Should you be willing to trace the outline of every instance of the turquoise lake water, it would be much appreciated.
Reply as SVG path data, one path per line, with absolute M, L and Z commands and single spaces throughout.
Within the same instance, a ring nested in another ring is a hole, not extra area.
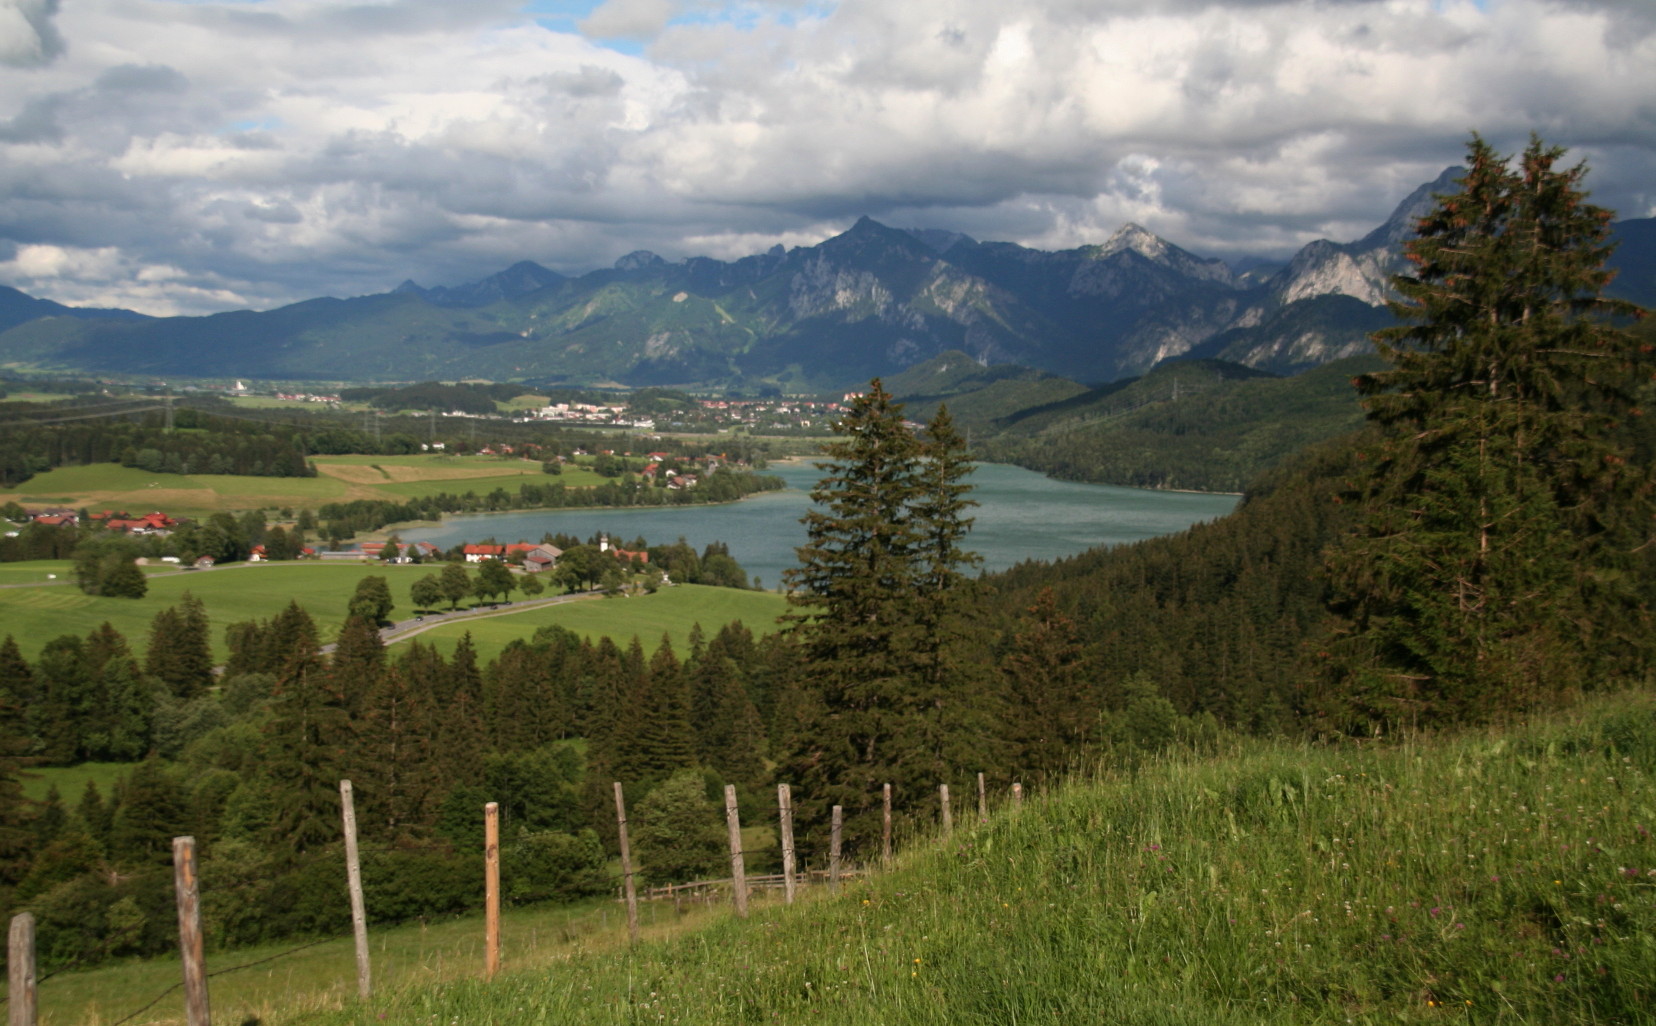
M 1024 469 L 1002 464 L 981 464 L 970 478 L 979 507 L 968 545 L 983 557 L 985 570 L 1001 570 L 1024 560 L 1060 558 L 1102 545 L 1114 545 L 1172 533 L 1232 511 L 1236 496 L 1144 490 L 1058 481 Z M 547 532 L 572 534 L 584 538 L 603 531 L 622 541 L 642 536 L 652 544 L 671 543 L 681 536 L 699 550 L 714 541 L 723 541 L 750 575 L 757 575 L 765 588 L 776 588 L 784 568 L 796 566 L 794 549 L 806 541 L 800 519 L 810 507 L 809 492 L 822 474 L 809 463 L 778 464 L 766 471 L 786 479 L 789 489 L 724 505 L 636 509 L 559 510 L 452 517 L 440 526 L 399 530 L 403 541 L 427 541 L 445 548 L 464 541 L 536 542 Z

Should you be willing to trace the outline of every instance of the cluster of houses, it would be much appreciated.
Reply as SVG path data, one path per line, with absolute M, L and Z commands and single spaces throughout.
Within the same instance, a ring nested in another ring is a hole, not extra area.
M 154 511 L 135 518 L 125 511 L 87 512 L 87 518 L 94 524 L 100 524 L 111 530 L 134 535 L 164 535 L 185 522 L 159 511 Z M 80 526 L 81 515 L 78 511 L 67 509 L 55 509 L 29 513 L 28 521 L 45 526 Z
M 530 414 L 530 419 L 618 427 L 625 427 L 652 431 L 656 428 L 653 418 L 628 417 L 628 407 L 623 404 L 556 403 L 539 408 Z

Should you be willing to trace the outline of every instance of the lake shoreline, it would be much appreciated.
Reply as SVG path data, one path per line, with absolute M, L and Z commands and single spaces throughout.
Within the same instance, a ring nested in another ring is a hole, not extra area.
M 809 458 L 771 462 L 766 471 L 787 481 L 787 489 L 754 494 L 736 502 L 672 507 L 569 508 L 511 513 L 479 513 L 448 517 L 440 524 L 421 527 L 405 525 L 397 532 L 403 542 L 423 541 L 447 549 L 462 541 L 473 543 L 489 536 L 504 544 L 521 539 L 533 543 L 550 532 L 584 539 L 604 532 L 616 540 L 642 537 L 652 544 L 670 544 L 681 537 L 699 551 L 709 544 L 723 543 L 746 572 L 773 586 L 785 571 L 798 565 L 796 550 L 807 542 L 801 520 L 813 506 L 809 497 L 820 477 Z M 1007 464 L 983 463 L 972 476 L 973 498 L 981 503 L 967 545 L 984 557 L 984 568 L 992 573 L 1026 561 L 1065 558 L 1096 547 L 1109 547 L 1174 533 L 1229 513 L 1236 506 L 1236 496 L 1067 482 Z

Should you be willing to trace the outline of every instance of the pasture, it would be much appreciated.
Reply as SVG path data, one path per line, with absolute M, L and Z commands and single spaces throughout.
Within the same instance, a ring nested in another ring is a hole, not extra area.
M 776 618 L 786 609 L 786 600 L 776 593 L 690 585 L 667 587 L 652 595 L 564 603 L 527 608 L 521 611 L 440 624 L 418 634 L 418 639 L 449 656 L 463 635 L 470 633 L 481 664 L 494 659 L 512 640 L 531 637 L 538 628 L 556 624 L 592 640 L 607 636 L 624 648 L 636 635 L 647 652 L 653 652 L 664 635 L 670 638 L 675 651 L 681 658 L 689 652 L 689 633 L 698 622 L 709 638 L 728 622 L 739 620 L 757 636 L 777 630 Z
M 110 463 L 60 467 L 37 475 L 15 488 L 0 489 L 0 504 L 11 500 L 31 509 L 56 507 L 127 511 L 136 514 L 159 510 L 177 516 L 203 517 L 216 512 L 316 508 L 326 503 L 363 499 L 402 502 L 446 492 L 486 494 L 498 487 L 515 494 L 521 483 L 561 483 L 570 488 L 590 487 L 606 480 L 587 467 L 570 465 L 558 476 L 545 475 L 537 461 L 470 455 L 424 454 L 401 456 L 316 456 L 317 478 L 256 477 L 229 475 L 156 473 Z
M 376 563 L 323 564 L 311 561 L 228 565 L 211 570 L 162 572 L 151 576 L 147 597 L 138 600 L 88 596 L 63 579 L 70 565 L 63 561 L 0 564 L 0 581 L 42 579 L 48 571 L 59 574 L 58 582 L 28 587 L 0 588 L 0 635 L 12 635 L 26 659 L 35 660 L 47 641 L 65 634 L 84 636 L 106 621 L 120 631 L 140 657 L 148 650 L 150 622 L 157 612 L 180 601 L 186 591 L 202 601 L 209 617 L 215 659 L 225 659 L 224 628 L 235 622 L 270 619 L 293 600 L 315 619 L 323 643 L 332 641 L 346 618 L 349 601 L 362 577 L 385 576 L 395 603 L 392 620 L 406 620 L 416 615 L 409 589 L 418 578 L 441 571 L 441 564 L 391 565 Z M 786 602 L 773 593 L 688 585 L 665 588 L 654 595 L 516 609 L 440 624 L 421 633 L 420 637 L 449 653 L 464 632 L 470 631 L 483 659 L 493 658 L 512 638 L 527 637 L 544 624 L 559 623 L 586 637 L 610 636 L 623 646 L 635 635 L 651 650 L 664 633 L 672 637 L 675 649 L 683 650 L 691 626 L 698 621 L 709 635 L 729 620 L 740 619 L 756 633 L 768 632 Z M 474 606 L 470 598 L 461 601 L 462 611 Z

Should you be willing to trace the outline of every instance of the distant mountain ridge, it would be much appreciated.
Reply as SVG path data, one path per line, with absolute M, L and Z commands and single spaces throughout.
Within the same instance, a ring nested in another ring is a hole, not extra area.
M 32 297 L 14 288 L 0 286 L 0 331 L 43 318 L 54 317 L 132 321 L 150 319 L 145 315 L 128 310 L 71 307 L 48 300 Z
M 1276 373 L 1290 373 L 1369 350 L 1369 334 L 1392 321 L 1384 306 L 1390 276 L 1404 265 L 1401 244 L 1436 193 L 1454 188 L 1455 167 L 1406 197 L 1384 223 L 1354 243 L 1313 242 L 1273 272 L 1250 262 L 1241 274 L 1222 261 L 1201 257 L 1130 223 L 1101 244 L 1051 252 L 934 229 L 896 230 L 865 216 L 843 233 L 814 246 L 772 250 L 729 262 L 698 256 L 671 263 L 646 250 L 628 254 L 609 268 L 570 278 L 527 260 L 470 284 L 427 288 L 408 281 L 387 293 L 350 299 L 314 299 L 270 311 L 149 319 L 118 311 L 79 311 L 0 289 L 0 367 L 89 372 L 327 380 L 403 380 L 471 378 L 578 384 L 734 386 L 771 383 L 791 390 L 835 388 L 902 371 L 954 351 L 980 364 L 1016 364 L 1083 382 L 1104 382 L 1142 374 L 1168 358 L 1216 358 Z M 1614 293 L 1656 306 L 1656 221 L 1619 222 Z

